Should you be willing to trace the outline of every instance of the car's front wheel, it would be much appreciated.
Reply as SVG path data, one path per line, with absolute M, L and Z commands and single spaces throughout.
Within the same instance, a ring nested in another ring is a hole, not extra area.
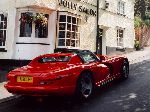
M 121 75 L 122 80 L 123 79 L 127 79 L 129 76 L 129 65 L 127 61 L 124 61 L 122 68 Z
M 92 78 L 91 73 L 87 72 L 85 72 L 81 74 L 79 78 L 77 83 L 77 87 L 76 91 L 77 95 L 80 99 L 86 99 L 90 97 L 93 91 L 93 82 Z

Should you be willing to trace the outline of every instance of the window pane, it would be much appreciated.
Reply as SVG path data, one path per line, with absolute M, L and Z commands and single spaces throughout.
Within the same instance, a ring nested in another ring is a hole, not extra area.
M 0 30 L 0 39 L 4 38 L 3 37 L 3 30 Z
M 67 24 L 67 30 L 71 31 L 71 24 Z
M 8 28 L 7 27 L 7 21 L 8 20 L 4 21 L 4 29 Z
M 67 38 L 71 38 L 71 32 L 67 32 Z
M 6 36 L 6 30 L 4 30 L 4 35 L 3 42 L 3 46 L 5 46 Z
M 59 38 L 65 38 L 65 31 L 59 31 Z
M 0 29 L 3 29 L 3 22 L 0 22 Z
M 80 54 L 86 63 L 87 62 L 93 62 L 97 60 L 95 56 L 91 53 L 87 52 L 82 52 L 84 53 Z
M 119 30 L 117 30 L 117 38 L 119 35 Z
M 76 47 L 79 47 L 79 40 L 76 40 Z
M 72 31 L 76 32 L 76 28 L 77 30 L 76 26 L 77 25 L 72 25 Z
M 119 34 L 120 35 L 118 36 L 123 38 L 123 30 L 120 30 Z
M 75 24 L 76 24 L 76 18 L 74 17 L 72 17 L 72 23 Z
M 75 47 L 75 40 L 71 40 L 71 46 L 74 47 Z
M 0 30 L 0 46 L 5 46 L 6 31 L 4 30 Z
M 35 19 L 37 20 L 33 22 L 35 22 L 35 37 L 40 38 L 47 38 L 48 36 L 48 21 L 49 15 L 47 14 L 43 14 L 39 13 L 41 14 L 37 13 L 37 17 L 40 17 Z
M 71 23 L 71 16 L 67 16 L 67 22 L 70 23 Z
M 76 39 L 76 37 L 75 32 L 72 32 L 72 39 Z
M 47 38 L 48 36 L 48 25 L 45 26 L 41 25 L 37 25 L 36 23 L 35 28 L 35 37 L 42 38 Z
M 60 15 L 60 19 L 59 22 L 66 22 L 66 15 Z
M 32 13 L 27 12 L 25 13 L 21 13 L 20 24 L 20 37 L 31 37 L 32 29 Z
M 66 28 L 66 23 L 59 23 L 59 30 L 65 30 Z
M 29 23 L 21 22 L 20 27 L 20 37 L 31 37 L 32 29 L 32 23 Z
M 5 15 L 1 14 L 1 21 L 4 21 L 4 16 Z
M 58 46 L 65 46 L 65 39 L 59 39 L 58 42 Z
M 70 39 L 66 39 L 66 46 L 70 46 Z

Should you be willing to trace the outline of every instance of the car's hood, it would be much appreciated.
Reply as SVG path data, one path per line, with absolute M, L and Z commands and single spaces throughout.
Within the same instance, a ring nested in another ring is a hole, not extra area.
M 28 65 L 20 68 L 14 69 L 16 70 L 11 71 L 11 73 L 18 74 L 24 75 L 22 74 L 27 75 L 27 74 L 30 75 L 30 74 L 34 75 L 32 74 L 37 75 L 35 74 L 39 75 L 42 74 L 46 73 L 44 74 L 48 73 L 53 74 L 53 73 L 67 68 L 68 67 L 67 63 L 47 63 L 43 64 L 33 64 L 35 65 L 31 64 L 33 65 Z

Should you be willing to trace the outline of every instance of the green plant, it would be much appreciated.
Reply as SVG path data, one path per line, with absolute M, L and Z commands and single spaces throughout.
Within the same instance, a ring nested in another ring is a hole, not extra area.
M 134 24 L 135 28 L 140 27 L 144 24 L 143 23 L 142 19 L 138 18 L 140 17 L 135 17 Z
M 32 13 L 26 12 L 24 13 L 22 13 L 21 18 L 20 17 L 19 21 L 27 23 L 32 23 L 33 19 L 34 18 Z
M 48 18 L 44 15 L 46 14 L 39 13 L 35 15 L 34 18 L 34 23 L 39 24 L 43 24 L 41 25 L 46 26 L 48 22 Z
M 145 21 L 144 19 L 145 25 L 150 26 L 150 14 L 146 14 L 145 17 Z
M 32 23 L 33 22 L 38 25 L 41 25 L 46 26 L 48 23 L 48 18 L 44 15 L 46 14 L 38 13 L 35 15 L 32 14 L 34 13 L 26 12 L 22 14 L 20 19 L 19 20 L 19 21 L 27 23 Z
M 138 50 L 140 49 L 140 42 L 137 40 L 135 40 L 134 47 L 137 51 Z

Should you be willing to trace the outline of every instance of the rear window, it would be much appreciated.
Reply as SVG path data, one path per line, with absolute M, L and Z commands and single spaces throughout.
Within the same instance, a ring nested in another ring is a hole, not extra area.
M 67 62 L 71 59 L 70 58 L 69 56 L 59 56 L 55 57 L 43 57 L 38 60 L 38 62 L 42 63 L 53 62 Z

